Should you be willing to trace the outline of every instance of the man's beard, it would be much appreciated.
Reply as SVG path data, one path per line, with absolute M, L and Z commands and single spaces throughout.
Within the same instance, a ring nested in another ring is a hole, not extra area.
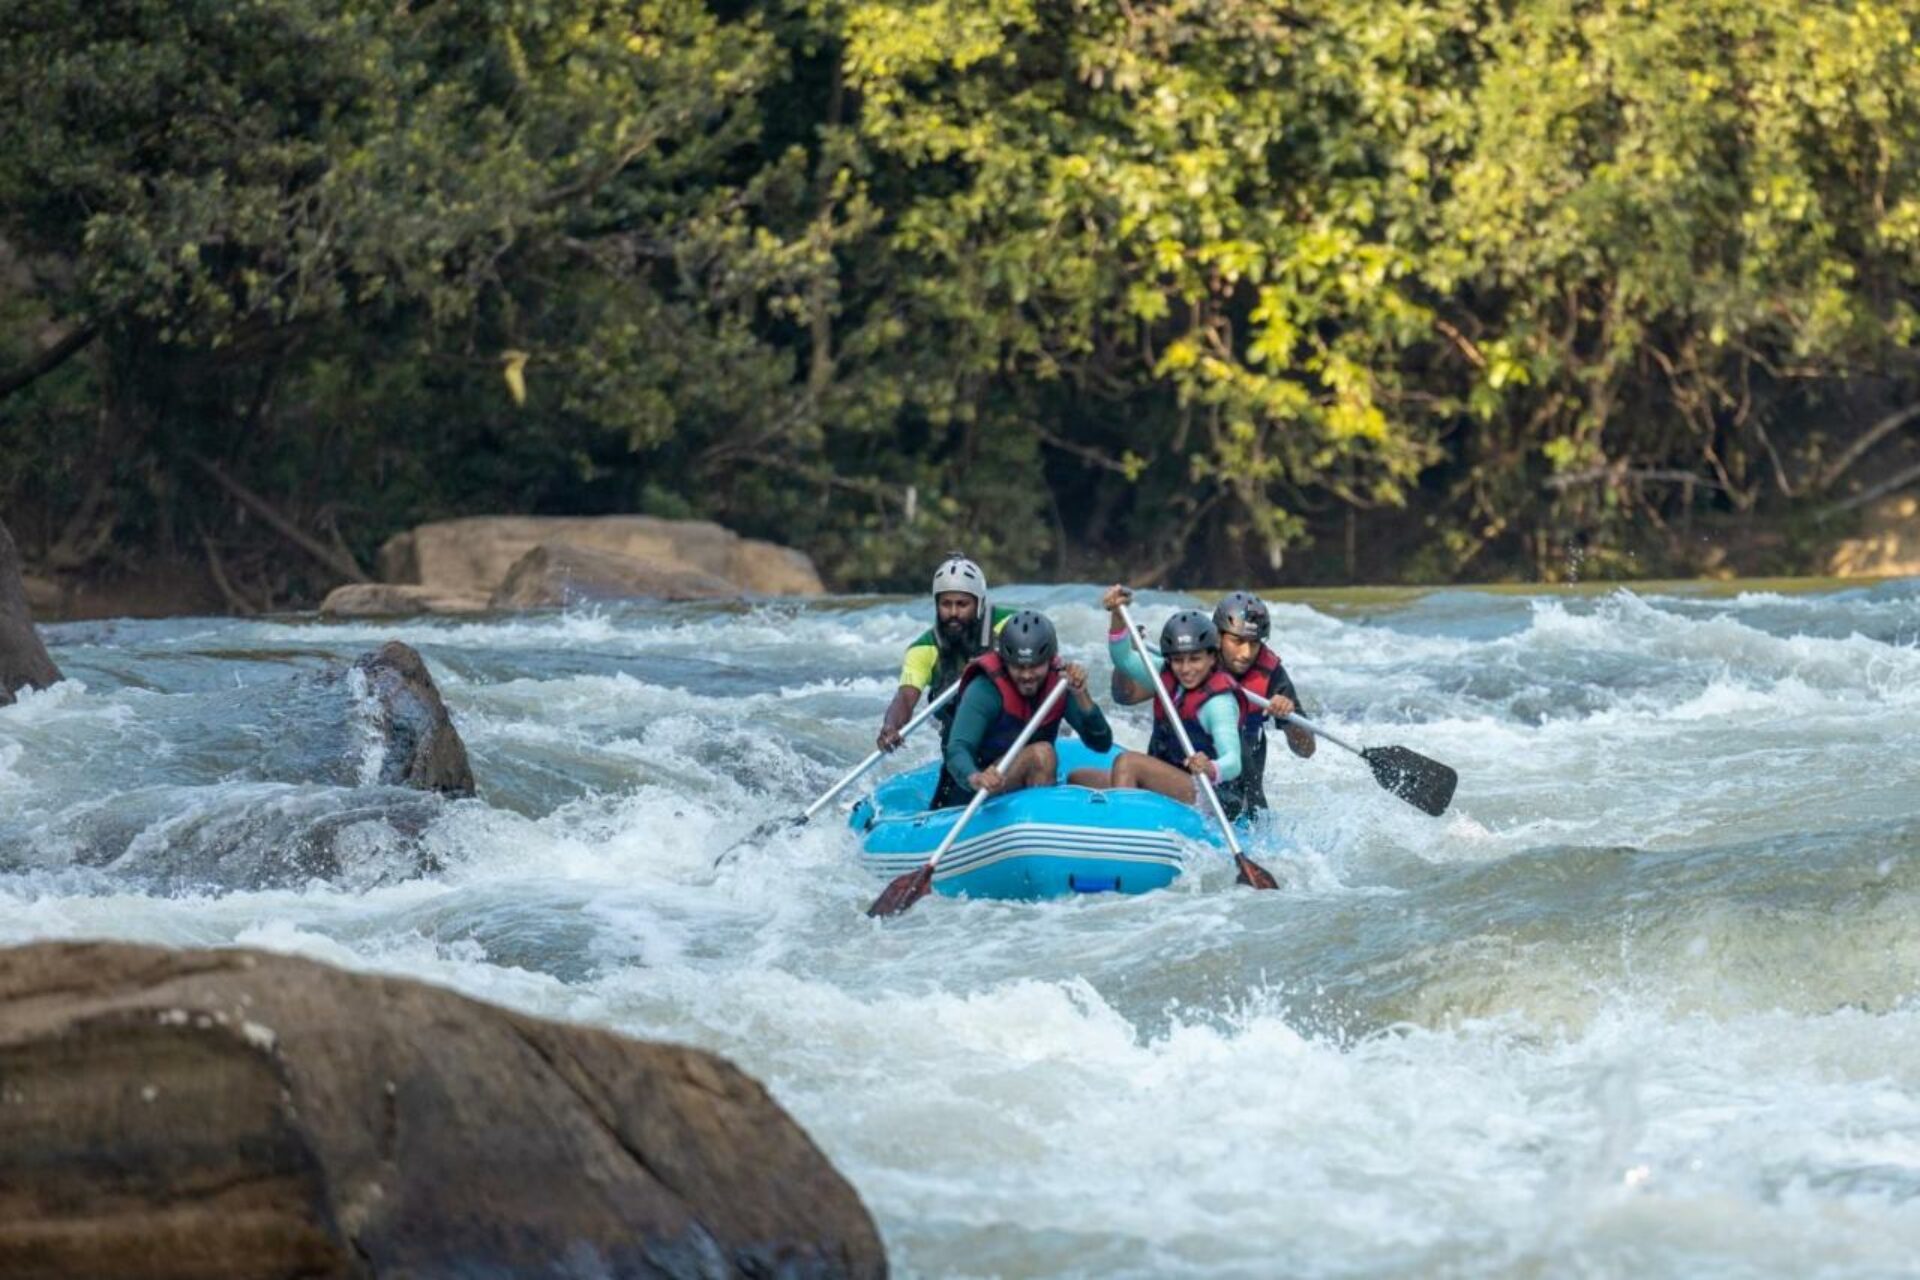
M 939 631 L 943 641 L 950 646 L 964 644 L 970 639 L 974 626 L 974 621 L 954 618 L 941 621 L 939 625 Z

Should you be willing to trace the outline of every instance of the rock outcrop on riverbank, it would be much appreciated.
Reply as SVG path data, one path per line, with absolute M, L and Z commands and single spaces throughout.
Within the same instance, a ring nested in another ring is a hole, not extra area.
M 738 535 L 712 522 L 632 515 L 592 517 L 474 517 L 426 524 L 388 540 L 379 554 L 380 583 L 340 587 L 323 602 L 322 612 L 336 617 L 402 612 L 409 604 L 421 612 L 447 613 L 548 606 L 584 599 L 654 598 L 679 600 L 764 595 L 818 595 L 825 588 L 810 558 L 797 550 Z
M 247 951 L 172 951 L 131 945 L 44 943 L 0 952 L 0 1273 L 12 1277 L 168 1278 L 454 1276 L 880 1277 L 887 1265 L 874 1224 L 853 1189 L 758 1083 L 714 1055 L 531 1018 L 412 981 L 349 973 L 302 959 Z
M 0 707 L 12 703 L 17 692 L 24 687 L 43 688 L 61 679 L 61 674 L 51 659 L 33 623 L 17 548 L 4 522 L 0 520 Z
M 563 543 L 538 545 L 516 562 L 489 602 L 494 609 L 514 609 L 565 606 L 621 599 L 648 598 L 675 601 L 737 597 L 743 593 L 735 583 L 699 569 L 671 566 L 612 552 Z
M 1886 498 L 1865 510 L 1856 535 L 1841 541 L 1835 548 L 1827 566 L 1830 573 L 1838 577 L 1920 575 L 1920 498 L 1909 494 Z

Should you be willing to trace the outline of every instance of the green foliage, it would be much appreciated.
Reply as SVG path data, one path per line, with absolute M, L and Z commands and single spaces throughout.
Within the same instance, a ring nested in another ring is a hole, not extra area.
M 1547 573 L 1573 548 L 1587 573 L 1688 565 L 1688 521 L 1828 501 L 1851 480 L 1850 421 L 1912 400 L 1920 244 L 1920 11 L 1888 0 L 1516 0 L 1075 0 L 791 0 L 780 6 L 581 0 L 398 5 L 370 0 L 17 0 L 0 35 L 0 265 L 26 286 L 0 313 L 0 374 L 31 359 L 49 332 L 94 325 L 103 336 L 77 363 L 0 400 L 18 447 L 0 493 L 19 495 L 50 468 L 46 526 L 105 519 L 119 539 L 182 540 L 206 510 L 239 511 L 198 464 L 208 457 L 364 556 L 393 528 L 430 516 L 480 510 L 649 510 L 709 516 L 808 548 L 845 585 L 907 585 L 947 546 L 964 545 L 1003 575 L 1044 572 L 1407 577 Z M 57 443 L 96 421 L 92 458 Z

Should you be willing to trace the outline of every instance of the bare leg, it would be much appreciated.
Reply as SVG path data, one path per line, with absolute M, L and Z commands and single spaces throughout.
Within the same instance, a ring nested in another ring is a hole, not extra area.
M 1112 785 L 1116 788 L 1132 788 L 1148 790 L 1188 803 L 1195 801 L 1197 791 L 1191 774 L 1156 758 L 1143 753 L 1128 751 L 1117 758 L 1112 769 Z
M 1084 767 L 1069 772 L 1067 784 L 1095 789 L 1108 789 L 1112 784 L 1110 770 L 1102 768 Z
M 1023 749 L 1005 773 L 1006 781 L 1001 790 L 1001 795 L 1028 788 L 1051 786 L 1056 782 L 1058 762 L 1055 750 L 1050 743 L 1031 743 Z

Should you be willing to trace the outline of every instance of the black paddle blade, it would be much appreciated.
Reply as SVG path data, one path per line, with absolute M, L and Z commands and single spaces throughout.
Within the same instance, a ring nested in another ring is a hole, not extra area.
M 716 869 L 745 847 L 762 842 L 784 828 L 798 826 L 805 822 L 805 815 L 789 815 L 769 820 L 754 829 L 719 854 L 713 864 Z
M 889 883 L 866 913 L 869 917 L 882 918 L 901 914 L 932 890 L 933 868 L 929 865 L 923 865 L 912 872 L 904 873 Z
M 1432 816 L 1439 816 L 1446 810 L 1455 792 L 1458 776 L 1453 768 L 1400 746 L 1367 748 L 1362 753 L 1380 786 Z
M 1262 866 L 1244 854 L 1239 854 L 1236 861 L 1238 872 L 1235 882 L 1259 890 L 1277 890 L 1279 886 L 1274 876 Z

